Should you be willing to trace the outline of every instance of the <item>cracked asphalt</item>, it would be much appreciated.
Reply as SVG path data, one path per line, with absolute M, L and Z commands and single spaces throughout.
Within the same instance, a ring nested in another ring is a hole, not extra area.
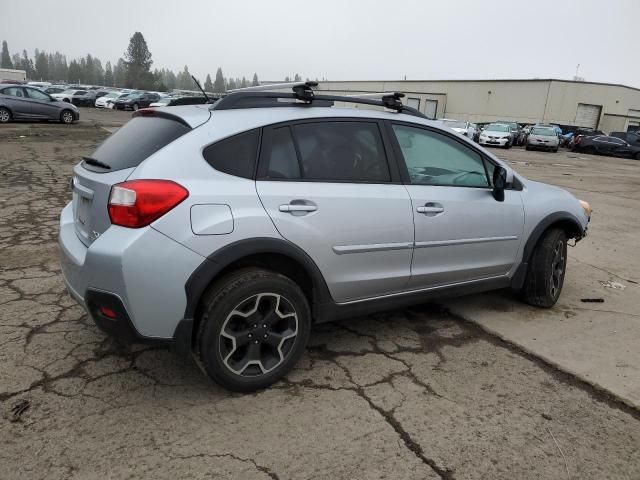
M 72 166 L 108 133 L 98 126 L 129 117 L 119 112 L 88 112 L 89 120 L 73 126 L 17 124 L 0 128 L 0 458 L 1 479 L 203 478 L 254 479 L 515 479 L 640 479 L 640 413 L 507 343 L 491 336 L 439 305 L 428 305 L 316 326 L 309 347 L 297 369 L 269 390 L 249 395 L 231 394 L 208 381 L 196 366 L 165 348 L 120 344 L 103 334 L 65 292 L 58 267 L 56 238 L 59 211 L 70 198 L 69 182 Z

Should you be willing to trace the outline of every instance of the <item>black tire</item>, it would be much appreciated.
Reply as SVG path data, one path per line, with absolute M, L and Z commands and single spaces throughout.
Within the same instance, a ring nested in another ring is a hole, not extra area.
M 266 388 L 281 378 L 293 368 L 303 353 L 309 338 L 312 320 L 308 302 L 300 287 L 287 277 L 278 273 L 258 268 L 247 268 L 229 274 L 211 286 L 204 295 L 201 304 L 197 337 L 197 354 L 207 374 L 218 384 L 231 391 L 248 392 Z
M 139 107 L 138 103 L 134 103 L 132 106 L 132 110 L 135 111 L 136 111 L 140 108 Z
M 557 301 L 561 292 L 566 271 L 567 257 L 567 238 L 565 232 L 558 228 L 553 228 L 546 231 L 536 247 L 532 255 L 522 291 L 522 296 L 525 302 L 534 306 L 549 308 L 553 306 Z
M 584 147 L 581 151 L 586 154 L 592 154 L 590 155 L 596 154 L 596 151 L 594 147 L 592 146 L 586 146 L 588 147 Z
M 60 121 L 65 124 L 72 124 L 74 121 L 74 116 L 72 111 L 67 109 L 66 109 L 61 112 L 60 117 Z
M 532 148 L 528 145 L 526 145 L 525 149 L 528 151 L 532 150 L 530 149 Z
M 505 149 L 510 149 L 512 145 L 511 141 L 508 141 L 505 145 Z
M 552 150 L 554 153 L 557 153 L 559 149 L 560 148 L 556 147 Z
M 12 116 L 10 111 L 6 108 L 2 107 L 1 109 L 0 107 L 0 123 L 7 123 L 11 121 Z
M 640 152 L 638 152 L 634 155 L 634 159 L 639 160 L 640 160 Z

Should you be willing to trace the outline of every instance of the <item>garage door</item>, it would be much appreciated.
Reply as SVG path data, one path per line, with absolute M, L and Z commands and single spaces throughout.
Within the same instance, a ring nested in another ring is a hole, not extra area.
M 577 109 L 575 120 L 575 126 L 587 127 L 591 128 L 596 129 L 599 123 L 602 106 L 586 104 L 579 103 Z
M 419 98 L 415 98 L 409 97 L 407 100 L 407 105 L 418 110 L 420 109 L 420 100 Z
M 436 100 L 426 100 L 425 103 L 425 112 L 424 112 L 426 116 L 432 118 L 436 118 L 438 101 Z

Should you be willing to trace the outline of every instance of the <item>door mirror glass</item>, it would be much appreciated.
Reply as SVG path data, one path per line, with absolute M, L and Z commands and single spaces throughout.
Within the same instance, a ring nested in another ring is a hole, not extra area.
M 501 202 L 504 201 L 504 191 L 507 185 L 507 172 L 505 168 L 499 165 L 495 167 L 493 174 L 493 195 L 496 200 Z

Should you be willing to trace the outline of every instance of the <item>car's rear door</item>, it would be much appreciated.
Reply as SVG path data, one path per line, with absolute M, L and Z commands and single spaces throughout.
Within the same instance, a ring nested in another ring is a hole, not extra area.
M 11 110 L 14 119 L 29 119 L 33 116 L 31 102 L 28 98 L 24 88 L 20 86 L 16 86 L 14 87 L 9 87 L 2 90 L 2 94 L 6 96 L 4 99 L 7 105 Z
M 401 183 L 395 162 L 389 162 L 383 139 L 382 124 L 376 120 L 360 119 L 323 119 L 282 124 L 265 128 L 256 183 L 258 194 L 267 212 L 281 235 L 305 251 L 318 266 L 335 301 L 344 302 L 402 291 L 409 280 L 413 238 L 413 219 L 410 199 L 406 189 Z
M 32 114 L 34 118 L 45 119 L 60 119 L 60 107 L 54 103 L 49 95 L 41 91 L 34 88 L 24 88 L 31 101 Z
M 415 240 L 410 288 L 428 288 L 502 276 L 509 272 L 516 261 L 524 224 L 524 213 L 520 191 L 506 190 L 504 201 L 500 202 L 494 199 L 490 180 L 494 167 L 475 146 L 439 130 L 408 123 L 387 124 L 395 142 L 396 157 L 400 159 L 400 170 L 411 198 L 415 227 Z

